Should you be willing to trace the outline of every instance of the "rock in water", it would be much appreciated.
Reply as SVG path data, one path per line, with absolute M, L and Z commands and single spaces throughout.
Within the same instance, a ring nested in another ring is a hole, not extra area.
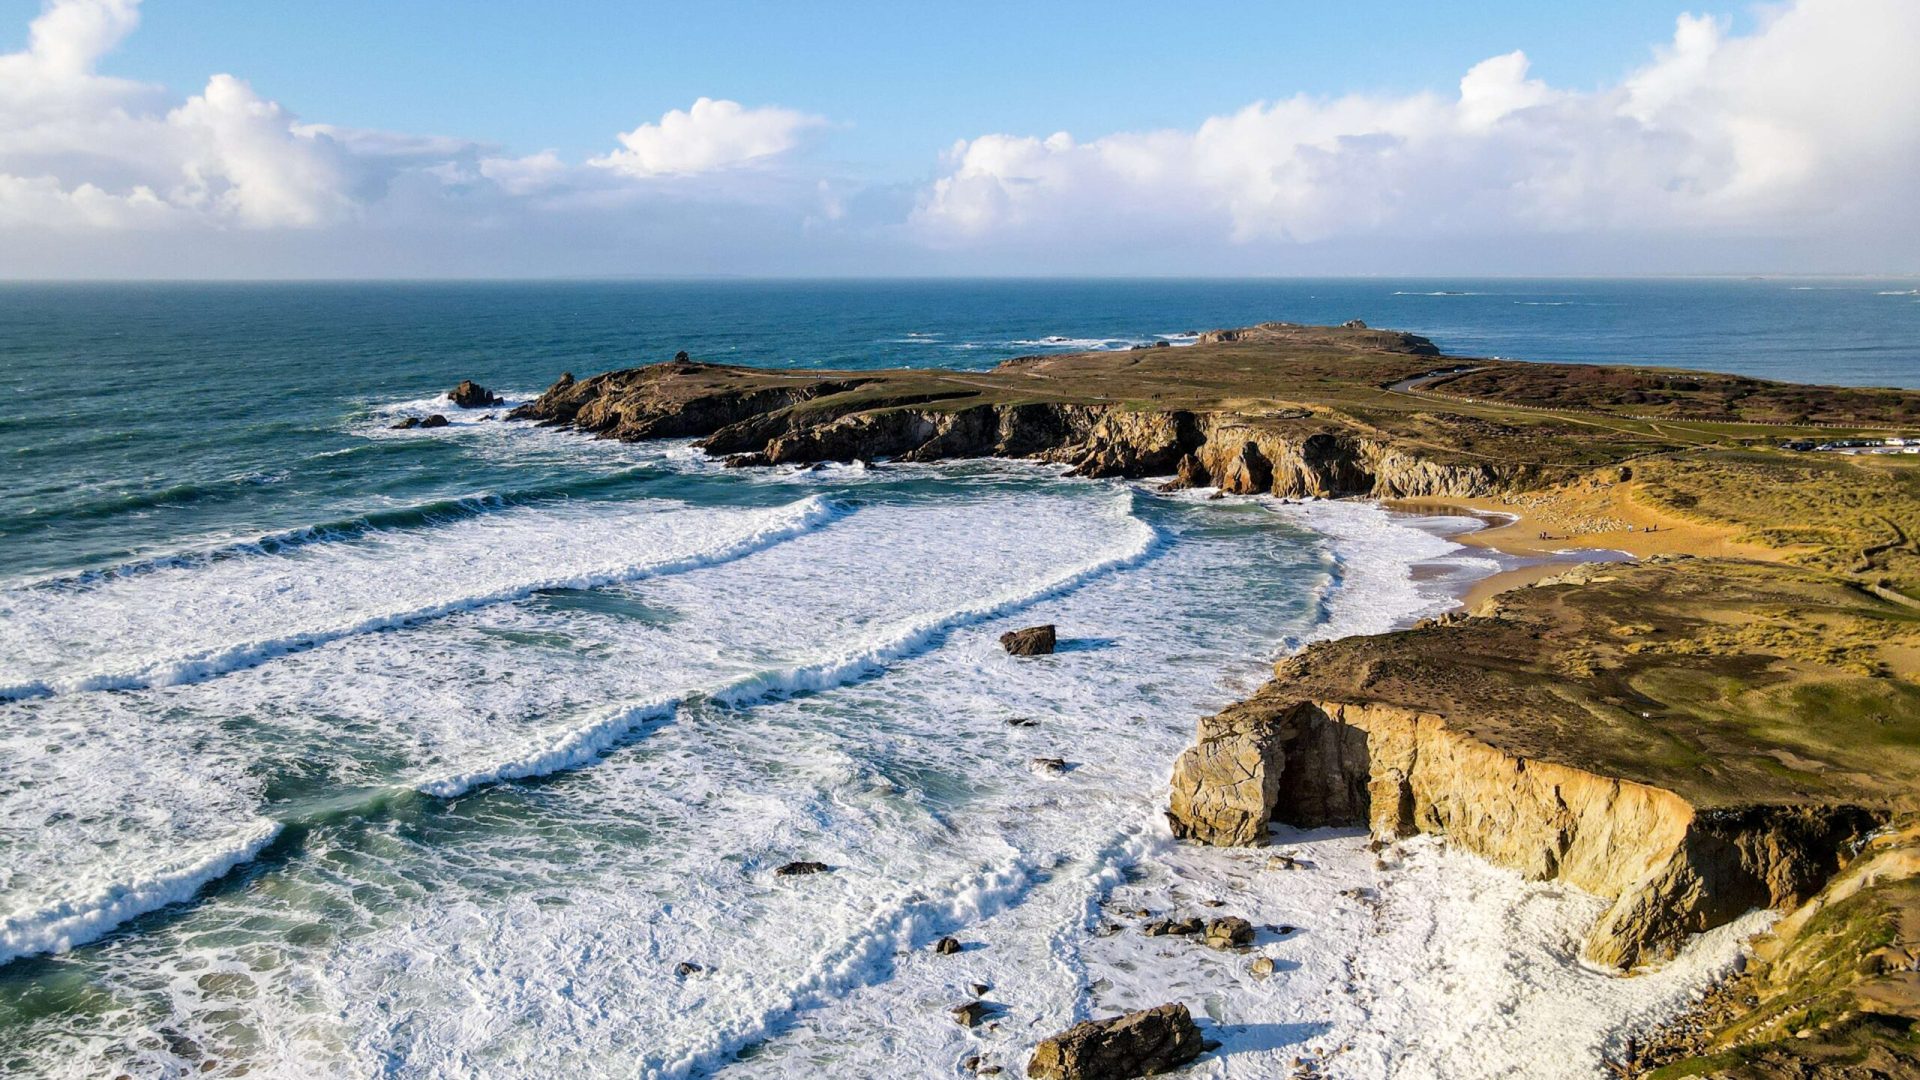
M 502 399 L 489 389 L 470 380 L 462 380 L 448 395 L 453 404 L 464 409 L 487 407 L 502 404 Z
M 1206 926 L 1197 916 L 1181 919 L 1166 918 L 1151 921 L 1141 925 L 1141 932 L 1146 936 L 1154 937 L 1163 936 L 1185 936 L 1202 934 Z
M 1253 944 L 1254 932 L 1250 923 L 1242 918 L 1229 916 L 1209 921 L 1205 929 L 1205 943 L 1210 947 L 1217 949 L 1226 949 L 1243 947 Z
M 1019 656 L 1045 655 L 1054 653 L 1056 644 L 1056 629 L 1053 624 L 1007 632 L 999 640 L 1008 653 Z
M 422 428 L 437 428 L 449 426 L 450 422 L 447 417 L 441 414 L 433 414 L 420 421 L 418 426 Z
M 795 861 L 783 865 L 775 870 L 776 876 L 795 876 L 829 872 L 831 868 L 823 863 L 812 861 Z
M 1168 1072 L 1183 1066 L 1201 1054 L 1206 1043 L 1184 1004 L 1173 1003 L 1105 1020 L 1083 1022 L 1040 1043 L 1029 1062 L 1027 1076 L 1039 1080 L 1126 1080 Z
M 419 417 L 407 417 L 399 421 L 390 425 L 390 429 L 401 430 L 406 430 L 416 428 L 422 425 Z
M 989 1009 L 985 1002 L 976 1000 L 952 1008 L 950 1012 L 956 1023 L 969 1028 L 976 1026 L 987 1016 Z
M 955 937 L 947 936 L 938 940 L 933 948 L 936 953 L 942 955 L 950 955 L 958 953 L 964 949 L 962 945 Z

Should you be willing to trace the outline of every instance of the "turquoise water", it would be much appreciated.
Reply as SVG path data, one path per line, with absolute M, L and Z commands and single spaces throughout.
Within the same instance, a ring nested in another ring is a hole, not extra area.
M 1101 897 L 1163 856 L 1163 776 L 1197 716 L 1247 692 L 1272 656 L 1312 636 L 1379 630 L 1445 605 L 1449 580 L 1488 569 L 1436 534 L 1454 524 L 1393 519 L 1373 507 L 1174 497 L 1016 463 L 724 471 L 684 444 L 620 446 L 449 408 L 439 394 L 468 376 L 521 400 L 558 376 L 690 354 L 739 363 L 980 367 L 1044 349 L 1108 347 L 1270 318 L 1367 321 L 1426 333 L 1450 351 L 1560 360 L 1633 360 L 1864 384 L 1915 385 L 1915 300 L 1896 283 L 1344 282 L 0 286 L 0 1073 L 15 1075 L 948 1075 L 970 1048 L 1012 1054 L 1033 1027 L 1071 1022 L 1092 985 L 1153 985 L 1152 958 L 1102 968 L 1089 946 Z M 963 1033 L 943 1013 L 960 972 L 901 959 L 944 932 L 991 937 L 966 973 L 1011 989 L 1005 1030 Z M 999 652 L 999 632 L 1042 620 L 1062 626 L 1059 656 L 1021 663 Z M 770 869 L 803 857 L 837 868 L 797 886 Z M 447 429 L 393 431 L 395 418 L 434 409 L 454 416 Z M 912 1028 L 908 1041 L 850 1039 L 848 1024 Z M 1219 1030 L 1252 1063 L 1289 1051 Z M 1074 766 L 1058 777 L 1029 763 L 1056 755 Z

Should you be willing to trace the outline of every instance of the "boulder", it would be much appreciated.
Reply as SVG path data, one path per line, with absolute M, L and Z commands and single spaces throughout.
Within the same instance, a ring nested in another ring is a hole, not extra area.
M 790 862 L 779 867 L 775 871 L 776 876 L 794 876 L 807 875 L 831 871 L 831 867 L 823 863 L 805 860 Z
M 1228 916 L 1208 921 L 1205 930 L 1205 943 L 1210 947 L 1217 949 L 1239 948 L 1251 945 L 1254 939 L 1254 929 L 1246 919 L 1233 916 Z
M 418 426 L 422 428 L 438 428 L 448 426 L 450 422 L 447 417 L 441 414 L 432 414 L 419 422 Z
M 502 403 L 502 399 L 491 390 L 470 380 L 463 380 L 453 390 L 449 391 L 448 395 L 453 404 L 460 408 L 467 409 L 495 406 Z
M 1203 1052 L 1206 1043 L 1184 1004 L 1173 1003 L 1104 1020 L 1083 1022 L 1040 1043 L 1028 1063 L 1027 1076 L 1036 1080 L 1125 1080 L 1169 1072 L 1187 1064 Z
M 1147 936 L 1182 936 L 1197 935 L 1206 930 L 1206 925 L 1197 916 L 1183 919 L 1159 919 L 1143 924 L 1141 928 L 1142 933 Z
M 1019 656 L 1047 655 L 1054 653 L 1056 644 L 1056 627 L 1049 624 L 1012 631 L 1001 635 L 1000 642 L 1009 654 Z
M 976 1000 L 953 1007 L 950 1012 L 956 1022 L 962 1026 L 970 1028 L 976 1026 L 987 1016 L 989 1008 L 985 1002 Z
M 960 953 L 963 949 L 962 944 L 955 938 L 951 936 L 944 936 L 934 944 L 934 951 L 940 955 L 950 955 Z

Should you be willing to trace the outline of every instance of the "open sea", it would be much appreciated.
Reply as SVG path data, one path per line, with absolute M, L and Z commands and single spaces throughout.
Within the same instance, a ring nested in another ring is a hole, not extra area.
M 1423 839 L 1376 861 L 1355 829 L 1283 836 L 1315 871 L 1268 874 L 1265 853 L 1176 848 L 1161 820 L 1166 774 L 1195 720 L 1257 687 L 1272 659 L 1314 638 L 1385 630 L 1450 606 L 1454 589 L 1498 564 L 1448 540 L 1471 522 L 1397 516 L 1370 505 L 1157 495 L 1150 485 L 1074 479 L 1026 462 L 724 471 L 684 443 L 603 443 L 448 406 L 445 389 L 472 377 L 518 403 L 556 379 L 671 357 L 781 366 L 985 368 L 1014 355 L 1127 345 L 1271 319 L 1367 323 L 1422 333 L 1453 354 L 1692 367 L 1803 381 L 1920 387 L 1920 296 L 1914 281 L 1424 281 L 0 285 L 0 1076 L 956 1077 L 970 1057 L 1017 1075 L 1033 1042 L 1082 1018 L 1182 999 L 1223 1045 L 1193 1075 L 1268 1076 L 1308 1056 L 1334 1076 L 1594 1076 L 1628 1030 L 1655 1022 L 1736 957 L 1738 926 L 1705 938 L 1667 969 L 1626 980 L 1586 970 L 1573 953 L 1599 901 L 1554 884 L 1531 884 Z M 1141 937 L 1132 911 L 1210 915 L 1215 898 L 1257 923 L 1273 976 L 1182 939 Z M 1039 621 L 1059 624 L 1063 649 L 1050 659 L 1008 658 L 997 635 Z M 980 1027 L 956 1025 L 948 1010 L 978 996 L 992 1009 Z M 398 418 L 445 412 L 447 428 L 393 431 Z M 792 859 L 827 863 L 824 875 L 775 876 Z M 951 957 L 928 949 L 943 934 L 967 943 Z

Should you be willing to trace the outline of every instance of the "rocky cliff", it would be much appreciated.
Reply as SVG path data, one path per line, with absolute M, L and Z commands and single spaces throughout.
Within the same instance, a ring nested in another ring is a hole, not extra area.
M 1167 408 L 1092 400 L 997 400 L 962 377 L 928 373 L 813 376 L 678 361 L 575 381 L 569 375 L 511 415 L 623 441 L 688 436 L 735 467 L 887 458 L 915 462 L 988 456 L 1030 458 L 1069 465 L 1076 474 L 1097 477 L 1171 476 L 1170 486 L 1216 486 L 1229 493 L 1286 496 L 1484 496 L 1539 480 L 1544 470 L 1530 463 L 1473 461 L 1402 441 L 1331 412 L 1244 408 Z
M 1442 717 L 1396 707 L 1321 701 L 1290 702 L 1271 696 L 1246 702 L 1201 723 L 1196 743 L 1175 762 L 1169 818 L 1178 837 L 1225 845 L 1260 844 L 1273 821 L 1302 826 L 1365 824 L 1383 841 L 1430 832 L 1536 880 L 1559 879 L 1615 902 L 1591 931 L 1584 952 L 1593 962 L 1626 969 L 1667 958 L 1689 937 L 1758 907 L 1793 907 L 1812 897 L 1881 818 L 1854 806 L 1763 806 L 1702 809 L 1669 790 L 1512 755 L 1455 729 Z
M 1891 718 L 1905 714 L 1919 691 L 1879 676 L 1873 659 L 1833 650 L 1854 635 L 1899 649 L 1912 621 L 1903 612 L 1815 574 L 1722 560 L 1590 567 L 1498 597 L 1478 615 L 1450 615 L 1404 632 L 1319 643 L 1277 665 L 1274 679 L 1253 697 L 1205 720 L 1173 770 L 1169 818 L 1178 836 L 1216 845 L 1259 844 L 1273 821 L 1296 825 L 1365 824 L 1381 839 L 1433 832 L 1534 879 L 1559 879 L 1614 901 L 1586 941 L 1590 960 L 1622 968 L 1661 960 L 1689 937 L 1756 908 L 1793 909 L 1815 897 L 1889 816 L 1915 809 L 1912 742 Z M 1826 629 L 1801 652 L 1774 625 L 1820 611 Z M 1865 723 L 1818 717 L 1819 702 L 1848 702 Z

